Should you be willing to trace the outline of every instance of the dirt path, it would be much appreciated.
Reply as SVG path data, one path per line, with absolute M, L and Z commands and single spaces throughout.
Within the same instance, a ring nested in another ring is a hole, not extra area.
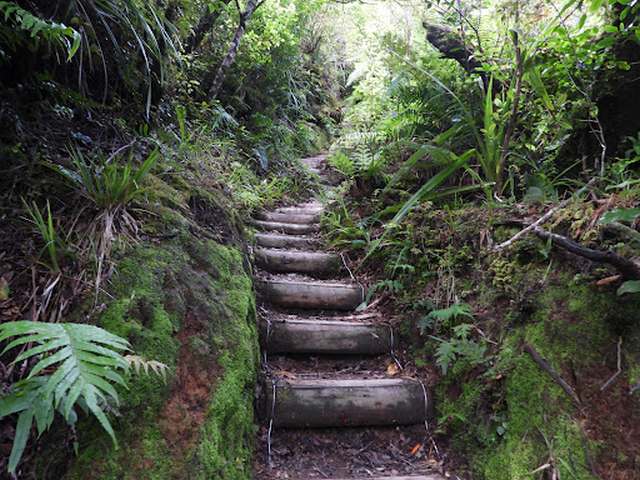
M 347 271 L 339 255 L 320 250 L 319 220 L 324 206 L 319 201 L 311 200 L 302 204 L 259 214 L 253 223 L 262 232 L 257 235 L 254 256 L 256 267 L 256 283 L 262 302 L 259 313 L 264 377 L 262 381 L 261 409 L 264 417 L 260 432 L 255 468 L 255 479 L 315 479 L 442 480 L 423 451 L 426 444 L 425 424 L 432 406 L 428 390 L 421 380 L 385 367 L 396 360 L 394 353 L 399 347 L 393 327 L 373 312 L 359 314 L 354 310 L 363 300 L 366 291 Z M 321 156 L 302 161 L 327 184 L 325 159 Z

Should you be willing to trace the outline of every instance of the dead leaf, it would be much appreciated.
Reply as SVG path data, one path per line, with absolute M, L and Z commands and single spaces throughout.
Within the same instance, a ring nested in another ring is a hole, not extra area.
M 0 278 L 0 301 L 4 301 L 9 299 L 10 294 L 10 290 L 8 285 L 8 281 L 6 280 L 4 276 L 3 276 L 1 277 Z
M 596 283 L 597 286 L 604 286 L 609 285 L 616 282 L 621 279 L 621 275 L 616 275 L 608 277 L 598 280 Z
M 393 363 L 389 363 L 386 370 L 387 375 L 392 376 L 394 376 L 398 374 L 400 370 L 397 365 L 398 364 L 391 362 Z
M 419 452 L 422 447 L 422 445 L 421 443 L 417 443 L 410 451 L 411 455 L 415 455 Z

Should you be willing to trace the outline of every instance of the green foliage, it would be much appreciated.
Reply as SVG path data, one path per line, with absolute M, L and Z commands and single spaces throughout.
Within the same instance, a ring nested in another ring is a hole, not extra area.
M 625 281 L 618 289 L 617 292 L 618 296 L 621 296 L 625 294 L 635 294 L 640 293 L 640 281 L 636 280 Z
M 70 61 L 79 49 L 82 37 L 79 32 L 63 24 L 45 20 L 38 17 L 13 2 L 5 1 L 0 1 L 0 16 L 3 16 L 3 21 L 11 27 L 8 28 L 4 25 L 0 25 L 0 37 L 3 37 L 3 41 L 9 44 L 15 49 L 18 44 L 24 42 L 15 35 L 19 31 L 27 33 L 31 41 L 36 41 L 40 39 L 47 43 L 62 46 L 66 53 L 66 60 Z M 35 46 L 37 49 L 37 42 Z
M 486 362 L 487 344 L 483 341 L 478 342 L 471 339 L 470 335 L 473 328 L 472 324 L 461 324 L 453 327 L 453 336 L 446 340 L 440 338 L 435 336 L 430 337 L 439 342 L 438 346 L 435 353 L 436 359 L 436 364 L 442 371 L 443 375 L 446 375 L 451 365 L 457 361 L 463 361 L 467 364 L 473 366 L 481 365 Z
M 348 155 L 341 151 L 338 151 L 329 156 L 327 160 L 330 166 L 337 171 L 342 175 L 347 178 L 351 178 L 355 174 L 356 168 L 354 162 L 350 159 Z
M 87 159 L 79 149 L 71 149 L 70 153 L 75 170 L 69 170 L 62 167 L 58 168 L 59 172 L 71 182 L 86 198 L 94 203 L 97 208 L 110 210 L 126 206 L 142 194 L 144 190 L 141 184 L 144 178 L 158 161 L 160 155 L 157 149 L 150 154 L 139 167 L 135 168 L 131 160 L 123 165 L 116 158 L 110 158 L 98 157 L 95 161 Z
M 640 214 L 640 208 L 619 208 L 605 212 L 600 219 L 600 223 L 604 224 L 616 222 L 628 223 L 632 223 Z
M 23 200 L 23 203 L 29 217 L 29 221 L 35 226 L 41 238 L 45 244 L 41 253 L 46 250 L 48 258 L 48 267 L 52 271 L 56 273 L 60 271 L 60 261 L 65 255 L 67 248 L 64 241 L 57 232 L 54 222 L 49 202 L 47 200 L 46 214 L 47 214 L 46 220 L 35 201 L 30 205 Z
M 427 315 L 418 321 L 418 326 L 423 335 L 427 329 L 431 329 L 435 331 L 439 331 L 441 326 L 448 327 L 452 327 L 452 321 L 455 321 L 461 318 L 473 319 L 472 309 L 468 304 L 462 303 L 456 303 L 444 309 L 433 310 Z
M 0 324 L 0 341 L 10 340 L 3 353 L 20 346 L 27 346 L 14 360 L 13 364 L 30 360 L 38 360 L 31 368 L 27 377 L 13 385 L 11 392 L 0 399 L 0 418 L 19 413 L 15 437 L 8 466 L 9 472 L 14 474 L 24 450 L 34 421 L 39 435 L 51 427 L 56 410 L 71 427 L 77 422 L 77 407 L 91 413 L 116 443 L 115 433 L 106 415 L 112 404 L 118 404 L 119 398 L 114 386 L 127 386 L 120 372 L 128 371 L 128 364 L 121 352 L 129 350 L 129 342 L 96 326 L 64 323 L 54 324 L 39 322 L 19 321 Z

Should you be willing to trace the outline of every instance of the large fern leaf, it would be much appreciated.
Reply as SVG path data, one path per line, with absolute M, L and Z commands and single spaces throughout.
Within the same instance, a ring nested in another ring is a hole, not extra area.
M 116 443 L 116 438 L 105 411 L 110 403 L 118 404 L 118 395 L 114 385 L 127 386 L 120 372 L 128 370 L 128 364 L 121 352 L 129 350 L 129 342 L 98 327 L 84 324 L 62 323 L 57 324 L 26 321 L 4 323 L 0 325 L 0 341 L 11 340 L 1 354 L 20 346 L 27 346 L 16 358 L 14 363 L 32 360 L 35 364 L 26 378 L 14 385 L 12 391 L 0 399 L 0 418 L 13 414 L 19 414 L 15 437 L 9 463 L 9 472 L 14 473 L 23 453 L 34 419 L 39 435 L 51 426 L 56 409 L 69 424 L 74 424 L 76 419 L 75 405 L 79 405 L 82 409 L 93 414 Z

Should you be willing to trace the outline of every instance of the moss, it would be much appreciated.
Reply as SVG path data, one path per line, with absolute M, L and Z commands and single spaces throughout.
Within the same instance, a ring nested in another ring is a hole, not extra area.
M 178 338 L 187 312 L 198 319 L 196 332 L 190 330 L 185 346 L 199 355 L 197 363 L 219 369 L 212 395 L 192 444 L 181 446 L 187 449 L 176 456 L 175 439 L 168 438 L 162 426 L 163 409 L 172 391 L 172 380 L 166 384 L 158 377 L 144 375 L 130 378 L 130 389 L 122 395 L 123 407 L 114 425 L 121 445 L 117 450 L 96 425 L 80 438 L 81 450 L 66 478 L 134 479 L 203 478 L 250 479 L 251 451 L 253 433 L 253 391 L 258 360 L 258 350 L 252 282 L 243 267 L 243 255 L 234 248 L 222 246 L 213 241 L 181 236 L 176 242 L 157 247 L 139 246 L 119 262 L 110 289 L 113 298 L 100 318 L 101 326 L 130 340 L 137 355 L 162 361 L 176 371 L 181 343 Z
M 518 328 L 510 333 L 502 349 L 501 366 L 510 365 L 506 386 L 507 433 L 497 449 L 477 454 L 474 460 L 475 467 L 484 478 L 493 480 L 527 478 L 530 472 L 552 458 L 562 478 L 593 479 L 586 462 L 585 441 L 579 425 L 574 418 L 574 409 L 563 390 L 525 353 L 521 353 L 517 346 L 523 341 L 529 343 L 544 356 L 557 371 L 564 375 L 569 365 L 574 372 L 588 369 L 592 363 L 603 357 L 601 353 L 613 343 L 612 323 L 625 311 L 609 293 L 596 291 L 590 286 L 575 281 L 567 274 L 561 274 L 536 299 L 537 306 L 530 324 Z

